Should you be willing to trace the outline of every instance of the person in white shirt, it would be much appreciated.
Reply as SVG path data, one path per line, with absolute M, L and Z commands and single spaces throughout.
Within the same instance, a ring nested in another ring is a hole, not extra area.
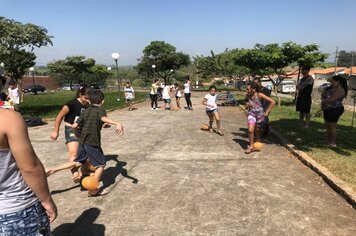
M 135 94 L 134 90 L 130 84 L 130 82 L 127 82 L 124 89 L 125 99 L 126 103 L 129 108 L 128 107 L 128 111 L 131 111 L 132 109 L 132 105 L 134 97 L 135 99 Z
M 209 118 L 209 131 L 212 132 L 213 132 L 213 128 L 212 127 L 214 120 L 215 119 L 217 127 L 217 131 L 216 131 L 219 135 L 223 136 L 223 132 L 221 130 L 221 125 L 220 118 L 216 101 L 216 95 L 215 93 L 217 89 L 216 88 L 213 84 L 209 88 L 209 94 L 205 95 L 204 100 L 203 98 L 202 104 L 206 106 L 206 113 Z
M 17 86 L 15 81 L 13 80 L 12 80 L 9 82 L 8 95 L 7 99 L 13 104 L 14 110 L 19 112 L 19 108 L 20 100 L 21 91 L 19 87 Z
M 193 110 L 192 106 L 191 97 L 191 83 L 189 78 L 187 78 L 185 83 L 184 86 L 184 92 L 185 98 L 187 105 L 187 109 L 192 110 Z
M 180 109 L 181 108 L 180 106 L 181 92 L 180 92 L 178 83 L 175 83 L 174 86 L 175 95 L 177 107 L 178 108 Z
M 162 96 L 162 98 L 164 102 L 164 108 L 162 109 L 166 110 L 167 109 L 166 105 L 168 104 L 169 105 L 169 109 L 172 110 L 173 110 L 173 108 L 171 104 L 171 92 L 170 94 L 172 87 L 168 85 L 165 85 L 163 89 Z

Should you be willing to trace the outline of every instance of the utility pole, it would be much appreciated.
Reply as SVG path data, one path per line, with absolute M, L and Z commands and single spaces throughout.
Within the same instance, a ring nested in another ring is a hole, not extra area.
M 336 75 L 337 66 L 338 58 L 338 46 L 336 47 L 335 58 L 335 65 L 334 74 Z

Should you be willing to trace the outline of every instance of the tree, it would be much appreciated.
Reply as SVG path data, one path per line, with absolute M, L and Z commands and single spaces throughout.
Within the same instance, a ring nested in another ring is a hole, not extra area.
M 354 52 L 350 51 L 349 52 L 344 50 L 341 50 L 338 55 L 338 66 L 344 67 L 348 67 L 353 66 L 353 56 Z
M 190 56 L 181 52 L 177 52 L 175 47 L 163 41 L 152 41 L 149 45 L 144 48 L 143 53 L 144 55 L 139 59 L 139 63 L 135 68 L 139 74 L 145 77 L 153 77 L 154 72 L 159 78 L 163 78 L 165 84 L 169 84 L 169 79 L 172 73 L 172 70 L 178 70 L 181 66 L 190 65 Z M 153 72 L 152 65 L 156 66 Z
M 91 58 L 85 59 L 85 56 L 71 56 L 73 57 L 68 57 L 64 60 L 60 60 L 49 63 L 47 66 L 50 71 L 50 75 L 54 78 L 61 84 L 68 83 L 71 87 L 73 83 L 77 83 L 83 85 L 93 82 L 93 77 L 88 78 L 88 76 L 93 74 L 93 71 L 100 71 L 101 75 L 99 78 L 102 78 L 103 68 L 99 67 L 95 68 L 95 60 Z M 111 74 L 108 72 L 107 77 Z
M 9 19 L 0 16 L 0 61 L 5 64 L 5 70 L 6 74 L 13 78 L 17 80 L 22 78 L 22 77 L 30 67 L 35 65 L 36 56 L 33 52 L 35 47 L 39 48 L 43 46 L 53 45 L 51 39 L 54 37 L 47 35 L 48 31 L 44 28 L 30 23 L 25 24 Z

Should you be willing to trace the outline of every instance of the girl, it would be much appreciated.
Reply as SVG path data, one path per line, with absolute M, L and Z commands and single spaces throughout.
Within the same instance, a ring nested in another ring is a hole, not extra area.
M 124 90 L 125 97 L 126 103 L 129 108 L 128 107 L 128 111 L 131 111 L 132 109 L 132 102 L 135 96 L 134 91 L 135 90 L 131 87 L 130 82 L 127 82 L 125 87 Z
M 209 131 L 212 132 L 213 130 L 212 126 L 214 119 L 215 119 L 217 126 L 217 133 L 222 136 L 223 136 L 223 132 L 221 131 L 221 127 L 220 118 L 216 102 L 216 97 L 215 93 L 216 91 L 216 87 L 213 85 L 212 84 L 209 88 L 209 94 L 205 95 L 204 100 L 203 98 L 202 104 L 206 106 L 206 113 L 209 118 Z
M 189 78 L 187 78 L 185 83 L 184 86 L 184 92 L 185 98 L 187 105 L 187 109 L 192 110 L 193 110 L 192 106 L 191 97 L 191 83 Z
M 248 128 L 249 144 L 244 152 L 247 154 L 258 150 L 253 148 L 254 140 L 254 133 L 257 125 L 259 125 L 269 114 L 275 104 L 275 101 L 262 93 L 259 93 L 259 88 L 258 83 L 252 82 L 247 85 L 246 92 L 247 90 L 246 98 L 247 102 L 246 105 L 248 109 L 248 114 L 247 118 L 248 124 Z M 261 100 L 264 100 L 270 103 L 265 111 L 264 111 Z
M 56 118 L 54 126 L 54 130 L 52 132 L 50 138 L 56 141 L 59 135 L 59 129 L 62 121 L 64 118 L 65 126 L 65 137 L 69 155 L 69 161 L 74 161 L 76 158 L 79 145 L 79 139 L 75 135 L 74 130 L 73 132 L 72 126 L 79 117 L 82 111 L 87 107 L 88 101 L 88 97 L 87 93 L 88 91 L 87 87 L 83 87 L 78 89 L 76 98 L 69 101 L 64 105 L 59 113 Z M 73 181 L 77 184 L 80 180 L 80 176 L 78 172 L 78 168 L 73 168 L 71 169 Z
M 347 83 L 346 79 L 340 76 L 333 76 L 330 81 L 331 86 L 324 89 L 322 93 L 322 97 L 321 106 L 323 110 L 324 118 L 325 125 L 327 129 L 327 141 L 328 145 L 332 147 L 336 147 L 336 140 L 337 134 L 336 129 L 336 125 L 340 116 L 344 113 L 344 108 L 342 102 L 347 95 L 348 90 Z
M 181 108 L 180 106 L 181 92 L 180 92 L 178 83 L 175 83 L 174 85 L 175 95 L 177 107 L 178 108 L 180 109 Z
M 157 79 L 155 79 L 151 86 L 150 94 L 151 102 L 151 110 L 158 110 L 157 99 L 157 90 L 159 87 L 159 80 Z

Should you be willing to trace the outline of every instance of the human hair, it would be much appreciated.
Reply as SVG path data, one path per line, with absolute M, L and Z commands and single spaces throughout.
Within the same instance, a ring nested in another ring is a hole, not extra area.
M 156 83 L 160 80 L 156 78 L 155 80 L 154 78 L 154 83 Z
M 126 85 L 130 86 L 130 82 L 126 82 Z
M 211 85 L 208 90 L 209 91 L 213 89 L 217 90 L 216 86 L 215 85 Z
M 256 90 L 256 92 L 260 92 L 260 88 L 258 84 L 256 82 L 250 81 L 248 84 L 248 86 L 252 87 L 250 88 Z
M 9 85 L 16 85 L 16 81 L 15 80 L 11 80 L 9 83 Z
M 347 96 L 348 90 L 347 80 L 343 77 L 338 75 L 336 75 L 332 77 L 332 81 L 333 80 L 340 83 L 343 88 L 345 91 L 345 97 Z
M 174 86 L 177 87 L 178 87 L 178 83 L 174 83 Z
M 77 90 L 76 94 L 76 98 L 79 98 L 81 96 L 87 95 L 89 90 L 92 88 L 90 88 L 85 85 L 84 86 L 78 89 Z
M 89 91 L 88 90 L 88 94 L 87 92 L 89 99 L 90 103 L 93 104 L 101 104 L 105 97 L 103 92 L 99 89 L 94 89 Z
M 258 81 L 256 82 L 261 83 L 261 79 L 257 77 L 256 76 L 253 80 L 254 81 Z

